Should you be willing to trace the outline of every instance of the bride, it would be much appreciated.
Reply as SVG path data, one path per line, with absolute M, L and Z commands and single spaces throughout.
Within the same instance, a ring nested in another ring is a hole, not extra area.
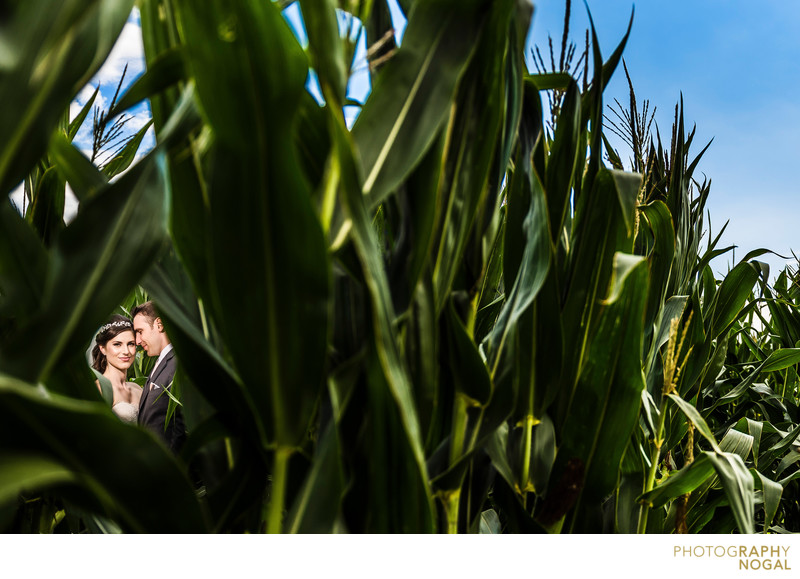
M 134 363 L 136 347 L 132 323 L 127 317 L 114 314 L 108 323 L 101 327 L 96 337 L 96 344 L 92 351 L 92 367 L 108 379 L 113 387 L 113 395 L 112 410 L 123 422 L 137 423 L 139 404 L 143 389 L 135 383 L 126 381 L 128 368 Z

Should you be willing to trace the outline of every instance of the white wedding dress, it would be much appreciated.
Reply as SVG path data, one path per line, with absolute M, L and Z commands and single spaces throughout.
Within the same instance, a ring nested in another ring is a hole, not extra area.
M 124 422 L 131 423 L 136 423 L 138 418 L 138 406 L 127 402 L 119 402 L 112 407 L 112 411 Z

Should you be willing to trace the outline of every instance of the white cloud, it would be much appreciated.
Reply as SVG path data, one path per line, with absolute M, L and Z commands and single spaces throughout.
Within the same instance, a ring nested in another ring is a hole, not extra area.
M 139 11 L 135 8 L 131 14 L 107 60 L 95 76 L 79 93 L 70 105 L 69 112 L 70 121 L 74 120 L 99 86 L 100 90 L 92 105 L 102 110 L 107 110 L 126 65 L 128 66 L 122 91 L 126 90 L 134 80 L 144 72 L 145 65 Z M 90 112 L 74 140 L 74 145 L 89 159 L 92 154 L 92 126 L 93 112 Z M 126 125 L 126 134 L 133 134 L 142 128 L 151 118 L 147 105 L 140 105 L 128 113 L 133 115 Z M 71 223 L 78 211 L 78 201 L 68 183 L 66 189 L 64 217 L 66 223 Z M 24 184 L 20 183 L 10 194 L 10 199 L 21 213 L 26 202 L 24 195 Z M 146 134 L 137 156 L 137 160 L 156 144 L 152 127 Z
M 145 110 L 145 111 L 134 114 L 126 124 L 126 128 L 133 133 L 137 132 L 147 124 L 151 120 L 149 113 Z
M 791 210 L 775 210 L 779 206 L 764 200 L 768 197 L 764 192 L 758 191 L 753 194 L 759 201 L 736 199 L 727 200 L 722 199 L 712 200 L 710 211 L 713 222 L 712 236 L 717 236 L 726 219 L 730 221 L 719 243 L 718 248 L 736 245 L 736 249 L 712 261 L 712 270 L 719 275 L 723 275 L 740 261 L 748 252 L 761 248 L 766 248 L 791 259 L 785 260 L 772 253 L 767 253 L 754 259 L 770 264 L 770 279 L 774 280 L 779 273 L 788 265 L 796 267 L 797 263 L 792 257 L 792 251 L 799 252 L 800 248 L 794 235 L 796 216 Z M 712 184 L 712 198 L 714 193 Z
M 100 90 L 93 104 L 93 109 L 107 110 L 126 65 L 128 66 L 121 92 L 122 93 L 144 72 L 145 64 L 139 10 L 134 8 L 108 58 L 96 75 L 80 92 L 70 106 L 70 119 L 74 120 L 99 86 Z M 151 118 L 148 106 L 143 104 L 127 112 L 130 118 L 125 127 L 124 134 L 131 135 L 141 129 Z M 86 118 L 74 141 L 75 145 L 90 157 L 93 139 L 92 132 L 92 122 L 94 110 Z M 149 133 L 143 143 L 143 149 L 154 147 L 154 138 Z
M 70 106 L 70 121 L 74 120 L 79 113 L 89 100 L 96 89 L 98 85 L 89 83 L 85 86 L 73 101 Z M 106 97 L 102 91 L 97 94 L 93 106 L 97 106 L 102 109 L 106 109 L 108 105 Z M 88 118 L 91 117 L 91 112 Z
M 107 60 L 92 80 L 91 84 L 95 86 L 99 83 L 104 88 L 116 87 L 127 64 L 128 67 L 126 74 L 126 84 L 143 73 L 145 68 L 144 51 L 141 31 L 141 27 L 138 23 L 138 18 L 129 18 Z

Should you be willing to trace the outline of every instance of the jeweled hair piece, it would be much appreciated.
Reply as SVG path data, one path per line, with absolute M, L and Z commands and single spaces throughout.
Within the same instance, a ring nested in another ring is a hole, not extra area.
M 99 329 L 98 334 L 99 334 L 114 327 L 124 327 L 128 328 L 133 329 L 131 322 L 127 321 L 117 321 L 106 324 Z

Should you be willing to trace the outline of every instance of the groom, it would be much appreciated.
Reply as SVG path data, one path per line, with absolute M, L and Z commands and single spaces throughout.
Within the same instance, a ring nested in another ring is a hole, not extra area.
M 152 431 L 163 440 L 173 453 L 179 452 L 186 436 L 184 423 L 180 407 L 176 409 L 165 429 L 169 397 L 163 389 L 169 389 L 174 377 L 177 363 L 171 343 L 155 310 L 152 302 L 149 301 L 135 307 L 131 313 L 137 346 L 141 346 L 148 356 L 158 358 L 145 384 L 139 406 L 138 423 Z

